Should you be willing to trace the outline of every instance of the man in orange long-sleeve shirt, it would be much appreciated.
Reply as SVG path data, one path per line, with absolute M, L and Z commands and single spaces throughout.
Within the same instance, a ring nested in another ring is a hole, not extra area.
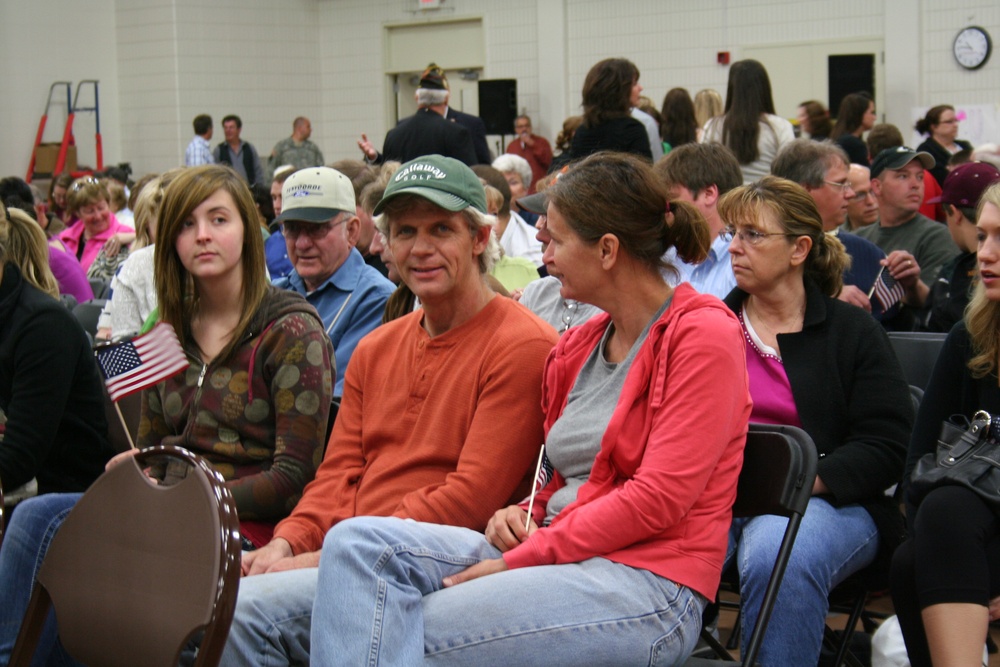
M 451 158 L 429 156 L 410 161 L 397 171 L 376 211 L 402 279 L 419 298 L 422 309 L 378 328 L 359 342 L 346 375 L 343 399 L 323 463 L 291 516 L 277 525 L 271 544 L 243 556 L 243 572 L 236 612 L 222 665 L 309 663 L 310 620 L 322 542 L 328 530 L 342 519 L 363 515 L 395 516 L 482 530 L 495 510 L 527 494 L 528 475 L 542 441 L 541 382 L 543 362 L 558 338 L 553 328 L 518 304 L 495 294 L 484 280 L 499 253 L 487 216 L 484 191 L 477 177 L 463 164 Z

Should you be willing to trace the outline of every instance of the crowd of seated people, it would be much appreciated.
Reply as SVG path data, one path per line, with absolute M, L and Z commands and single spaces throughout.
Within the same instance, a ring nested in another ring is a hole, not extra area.
M 377 165 L 355 160 L 274 168 L 269 207 L 231 165 L 180 167 L 124 184 L 110 178 L 56 176 L 46 201 L 16 177 L 0 184 L 0 484 L 32 496 L 14 506 L 0 558 L 0 664 L 8 659 L 48 540 L 95 478 L 137 450 L 113 454 L 92 341 L 58 296 L 88 301 L 98 286 L 108 297 L 92 338 L 118 342 L 167 323 L 176 331 L 190 366 L 142 394 L 136 445 L 178 444 L 202 456 L 221 473 L 235 496 L 245 553 L 237 609 L 222 664 L 357 664 L 377 652 L 383 664 L 488 664 L 500 653 L 505 663 L 572 665 L 613 661 L 681 663 L 691 652 L 725 566 L 737 564 L 746 627 L 752 628 L 784 525 L 771 518 L 731 519 L 748 421 L 796 425 L 812 436 L 821 458 L 813 493 L 760 654 L 762 665 L 816 665 L 831 589 L 858 571 L 887 580 L 894 550 L 912 530 L 893 564 L 893 590 L 912 664 L 951 664 L 981 648 L 998 593 L 991 566 L 965 569 L 943 583 L 929 554 L 944 534 L 967 559 L 970 532 L 987 530 L 982 557 L 990 564 L 996 539 L 977 499 L 945 493 L 910 499 L 907 518 L 886 491 L 906 479 L 917 455 L 931 450 L 945 395 L 962 414 L 995 405 L 997 378 L 993 241 L 1000 172 L 983 164 L 962 165 L 954 109 L 945 104 L 921 122 L 931 136 L 919 150 L 906 148 L 898 129 L 874 124 L 874 103 L 866 93 L 847 96 L 831 134 L 864 172 L 878 214 L 855 229 L 847 214 L 860 182 L 847 167 L 796 183 L 771 175 L 773 161 L 796 150 L 792 123 L 775 115 L 767 71 L 755 60 L 733 64 L 725 97 L 672 88 L 661 111 L 640 95 L 639 68 L 623 57 L 594 64 L 582 86 L 582 117 L 566 119 L 549 175 L 539 179 L 525 159 L 511 153 L 473 167 L 439 154 Z M 878 270 L 902 286 L 907 328 L 953 329 L 915 428 L 911 396 L 877 313 L 892 307 L 857 289 L 845 298 L 843 276 L 851 264 L 836 229 L 856 230 L 881 248 Z M 41 642 L 42 662 L 68 661 L 50 617 Z M 809 124 L 816 155 L 844 153 Z M 593 641 L 566 640 L 566 624 L 594 630 Z M 927 204 L 951 229 L 917 213 Z M 969 521 L 945 527 L 947 517 L 967 511 Z M 550 474 L 532 479 L 539 459 Z M 660 119 L 654 138 L 644 118 Z

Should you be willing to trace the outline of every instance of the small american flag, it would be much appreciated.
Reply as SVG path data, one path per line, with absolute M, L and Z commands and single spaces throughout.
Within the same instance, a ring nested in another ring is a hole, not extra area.
M 869 296 L 874 296 L 881 306 L 883 311 L 886 311 L 902 299 L 905 293 L 903 286 L 894 279 L 889 272 L 884 269 L 887 267 L 882 267 L 879 272 Z
M 160 322 L 149 332 L 131 340 L 103 347 L 97 350 L 96 355 L 99 367 L 105 379 L 109 396 L 114 403 L 123 397 L 154 385 L 186 369 L 189 363 L 173 328 L 168 324 Z
M 554 469 L 545 452 L 545 446 L 543 442 L 540 452 L 533 481 L 528 507 L 525 529 L 527 529 L 530 524 L 534 501 L 537 493 L 547 485 L 552 478 Z

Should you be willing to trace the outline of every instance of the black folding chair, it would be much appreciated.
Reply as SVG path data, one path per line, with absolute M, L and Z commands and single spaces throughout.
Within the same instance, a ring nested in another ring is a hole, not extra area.
M 703 629 L 702 638 L 725 664 L 752 666 L 762 642 L 801 521 L 811 495 L 817 467 L 817 453 L 811 437 L 799 428 L 781 425 L 750 424 L 744 455 L 744 460 L 738 481 L 737 496 L 733 508 L 734 517 L 748 517 L 768 514 L 787 517 L 788 521 L 754 628 L 741 661 L 737 661 L 710 633 Z M 691 657 L 684 663 L 686 667 L 704 666 L 718 666 L 720 661 L 699 657 Z
M 926 389 L 939 353 L 947 334 L 943 333 L 923 332 L 904 332 L 888 332 L 888 337 L 902 368 L 908 384 L 922 389 Z

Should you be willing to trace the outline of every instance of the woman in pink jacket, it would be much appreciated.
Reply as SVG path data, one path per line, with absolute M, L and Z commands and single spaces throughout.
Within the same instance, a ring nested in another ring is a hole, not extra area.
M 685 261 L 703 260 L 711 240 L 704 219 L 687 204 L 671 201 L 648 165 L 634 156 L 602 152 L 583 161 L 548 190 L 547 230 L 552 238 L 543 258 L 550 274 L 562 280 L 562 296 L 596 305 L 607 313 L 566 332 L 546 363 L 543 394 L 547 456 L 556 471 L 526 512 L 527 503 L 498 510 L 483 535 L 470 530 L 389 518 L 361 518 L 344 521 L 328 533 L 320 565 L 319 590 L 313 612 L 311 645 L 314 664 L 585 665 L 682 663 L 697 643 L 703 605 L 716 595 L 750 410 L 743 342 L 737 321 L 716 298 L 700 295 L 686 283 L 673 290 L 661 277 L 661 256 L 672 246 Z
M 70 187 L 68 195 L 68 212 L 72 220 L 70 224 L 59 236 L 67 251 L 75 256 L 86 272 L 102 250 L 110 257 L 116 256 L 122 248 L 129 245 L 135 238 L 135 230 L 119 222 L 110 209 L 110 195 L 105 185 L 93 177 L 88 176 L 76 180 Z

